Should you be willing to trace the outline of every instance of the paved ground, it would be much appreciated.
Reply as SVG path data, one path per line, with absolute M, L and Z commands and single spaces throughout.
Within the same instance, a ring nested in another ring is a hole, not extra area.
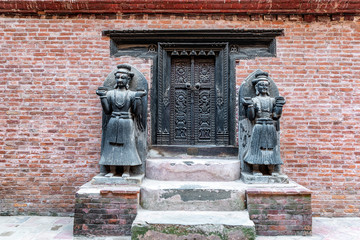
M 14 216 L 10 217 L 4 216 L 0 216 L 0 240 L 63 240 L 67 239 L 82 240 L 94 239 L 99 240 L 130 240 L 130 237 L 99 237 L 95 238 L 73 237 L 73 233 L 72 229 L 73 225 L 73 218 L 67 217 L 53 217 L 31 216 Z M 293 236 L 262 237 L 257 237 L 257 240 L 360 240 L 360 218 L 313 218 L 313 236 L 309 237 Z

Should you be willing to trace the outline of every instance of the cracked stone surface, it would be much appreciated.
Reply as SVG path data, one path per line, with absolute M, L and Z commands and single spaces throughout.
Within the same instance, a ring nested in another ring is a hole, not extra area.
M 195 211 L 239 211 L 245 209 L 244 202 L 246 185 L 239 181 L 225 182 L 204 182 L 164 181 L 158 181 L 145 179 L 141 187 L 141 204 L 144 209 L 155 210 L 172 210 Z
M 226 239 L 239 239 L 255 239 L 255 227 L 253 222 L 249 218 L 247 211 L 163 211 L 156 211 L 140 210 L 132 226 L 133 233 L 132 238 L 135 239 L 164 239 L 162 240 L 171 239 L 181 240 L 190 239 L 196 239 L 200 240 L 211 239 L 215 240 Z

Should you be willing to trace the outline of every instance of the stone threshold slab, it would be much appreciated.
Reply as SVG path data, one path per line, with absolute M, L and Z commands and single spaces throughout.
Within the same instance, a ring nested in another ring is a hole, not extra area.
M 232 181 L 240 179 L 240 160 L 233 158 L 209 158 L 189 157 L 187 158 L 148 158 L 146 164 L 146 175 L 149 179 L 168 181 Z
M 234 226 L 238 225 L 245 226 L 254 226 L 254 223 L 249 219 L 249 215 L 247 211 L 188 211 L 151 211 L 143 209 L 138 209 L 138 218 L 133 222 L 136 223 L 145 222 L 149 224 L 169 224 L 188 225 L 211 224 L 218 224 L 220 223 L 225 225 Z

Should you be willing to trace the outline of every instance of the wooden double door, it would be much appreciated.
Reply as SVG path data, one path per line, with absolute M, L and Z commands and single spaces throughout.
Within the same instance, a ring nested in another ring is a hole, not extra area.
M 227 69 L 224 70 L 224 63 L 221 49 L 194 49 L 189 48 L 179 51 L 172 49 L 163 52 L 162 61 L 159 73 L 158 98 L 157 124 L 156 145 L 228 145 L 230 141 L 228 131 L 229 127 L 228 102 L 228 98 L 229 94 L 227 86 Z
M 215 144 L 215 112 L 216 108 L 215 97 L 215 59 L 211 57 L 198 57 L 192 56 L 190 57 L 173 57 L 171 61 L 170 110 L 170 138 L 171 144 L 178 145 L 200 145 Z

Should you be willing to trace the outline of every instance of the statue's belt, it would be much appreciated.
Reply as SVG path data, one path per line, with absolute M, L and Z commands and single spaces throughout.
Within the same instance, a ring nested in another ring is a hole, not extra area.
M 271 125 L 275 124 L 274 123 L 273 119 L 267 118 L 260 118 L 256 120 L 256 124 Z
M 132 117 L 131 116 L 129 112 L 112 112 L 111 117 L 116 118 L 128 119 Z

